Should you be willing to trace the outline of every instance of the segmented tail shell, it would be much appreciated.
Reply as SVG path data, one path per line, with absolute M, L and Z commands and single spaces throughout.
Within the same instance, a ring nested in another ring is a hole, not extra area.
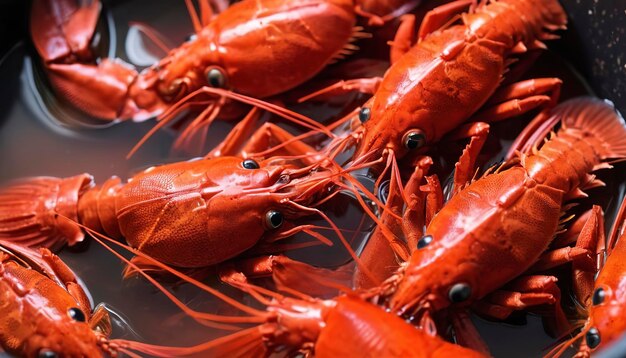
M 580 97 L 565 102 L 558 106 L 555 114 L 562 118 L 562 128 L 579 129 L 601 141 L 603 145 L 595 148 L 601 159 L 616 158 L 622 158 L 626 157 L 626 123 L 622 115 L 618 112 L 610 101 L 591 97 Z
M 120 238 L 122 235 L 117 218 L 116 199 L 119 191 L 123 185 L 120 178 L 114 176 L 107 180 L 103 185 L 96 187 L 88 191 L 81 196 L 78 203 L 78 214 L 80 222 L 86 226 L 94 230 L 114 238 Z
M 568 199 L 587 196 L 583 190 L 604 184 L 596 179 L 591 173 L 598 169 L 610 167 L 609 159 L 621 159 L 626 157 L 626 125 L 624 120 L 611 103 L 592 97 L 580 97 L 561 103 L 550 111 L 551 118 L 546 119 L 548 123 L 561 123 L 561 127 L 556 133 L 552 133 L 539 150 L 535 147 L 532 154 L 526 158 L 522 157 L 523 164 L 533 178 L 539 182 L 565 191 Z
M 35 177 L 14 182 L 0 190 L 0 239 L 18 243 L 28 247 L 46 247 L 52 250 L 58 249 L 66 243 L 72 245 L 83 240 L 84 234 L 80 228 L 74 223 L 78 220 L 77 211 L 78 198 L 88 189 L 93 186 L 93 178 L 88 174 L 82 174 L 72 177 L 63 179 L 52 177 Z
M 503 43 L 512 48 L 520 42 L 529 48 L 545 48 L 545 44 L 540 41 L 556 38 L 551 32 L 560 29 L 564 29 L 567 22 L 567 15 L 557 0 L 543 0 L 539 2 L 524 0 L 503 0 L 483 2 L 473 14 L 465 15 L 464 22 L 473 34 L 479 37 Z

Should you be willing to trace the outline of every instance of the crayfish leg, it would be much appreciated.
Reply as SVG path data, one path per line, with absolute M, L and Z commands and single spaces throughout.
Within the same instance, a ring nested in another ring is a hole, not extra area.
M 418 163 L 404 188 L 406 195 L 410 200 L 405 202 L 400 192 L 402 183 L 398 182 L 398 178 L 392 175 L 389 184 L 389 190 L 386 200 L 387 210 L 383 211 L 381 222 L 393 232 L 396 238 L 391 242 L 379 227 L 376 228 L 366 244 L 361 254 L 362 261 L 376 276 L 382 282 L 397 270 L 400 262 L 405 262 L 409 259 L 409 255 L 418 248 L 418 242 L 422 237 L 426 212 L 431 212 L 437 210 L 430 206 L 438 201 L 428 200 L 429 195 L 435 194 L 422 190 L 422 183 L 433 161 L 428 157 L 423 157 Z M 367 288 L 374 287 L 377 283 L 372 281 L 357 269 L 354 280 L 356 288 Z M 399 237 L 405 240 L 396 239 Z
M 529 275 L 520 277 L 508 284 L 503 289 L 495 291 L 479 301 L 473 304 L 472 308 L 476 312 L 484 316 L 500 320 L 506 319 L 509 315 L 515 311 L 526 310 L 534 310 L 541 314 L 548 329 L 555 337 L 568 332 L 572 329 L 567 318 L 561 307 L 561 295 L 559 287 L 556 284 L 557 278 L 553 276 L 539 275 Z M 551 307 L 547 311 L 540 308 L 545 306 Z
M 347 291 L 351 285 L 353 269 L 352 263 L 332 269 L 317 267 L 291 259 L 283 255 L 272 255 L 241 260 L 234 260 L 221 266 L 218 270 L 220 279 L 224 282 L 237 287 L 243 282 L 247 282 L 251 279 L 266 278 L 272 278 L 278 289 L 301 296 L 324 297 L 334 297 L 341 291 Z
M 532 146 L 539 143 L 539 138 L 543 138 L 555 123 L 548 120 L 545 110 L 552 108 L 556 103 L 560 95 L 561 80 L 557 78 L 538 78 L 517 82 L 507 86 L 499 88 L 479 113 L 473 117 L 491 123 L 504 120 L 512 117 L 521 115 L 537 108 L 544 110 L 521 132 L 509 150 L 506 159 L 511 159 L 516 151 L 528 152 Z
M 478 155 L 486 140 L 489 132 L 489 125 L 483 122 L 476 122 L 467 124 L 450 133 L 447 138 L 454 140 L 460 138 L 471 138 L 463 151 L 458 161 L 455 165 L 453 184 L 453 188 L 450 195 L 454 196 L 474 179 L 475 171 L 475 166 Z
M 451 319 L 454 330 L 455 341 L 462 346 L 470 348 L 476 351 L 480 352 L 486 356 L 491 356 L 490 351 L 487 345 L 481 337 L 471 320 L 468 313 L 464 311 L 459 311 L 451 313 Z
M 574 283 L 573 287 L 577 300 L 587 308 L 590 304 L 595 282 L 595 278 L 599 268 L 598 255 L 603 251 L 606 240 L 604 232 L 604 216 L 602 210 L 599 206 L 594 205 L 588 218 L 579 235 L 576 243 L 576 247 L 586 250 L 587 254 L 580 259 L 573 262 L 572 269 L 572 279 Z
M 113 330 L 110 316 L 108 310 L 104 304 L 99 304 L 93 311 L 90 319 L 89 324 L 92 330 L 97 331 L 101 333 L 107 337 L 111 335 Z
M 225 139 L 221 142 L 206 155 L 203 157 L 206 159 L 223 156 L 236 155 L 240 154 L 242 146 L 253 136 L 261 115 L 260 109 L 254 106 L 248 113 L 229 133 Z
M 393 64 L 397 62 L 399 58 L 403 56 L 416 42 L 415 34 L 416 28 L 416 19 L 414 15 L 405 15 L 401 17 L 401 22 L 395 35 L 393 41 L 389 42 L 390 48 L 390 63 Z
M 418 33 L 418 39 L 421 41 L 429 34 L 434 32 L 444 27 L 455 17 L 467 11 L 471 6 L 475 6 L 476 2 L 475 0 L 457 0 L 440 6 L 435 8 L 426 14 L 420 26 Z
M 314 92 L 300 98 L 296 101 L 299 103 L 305 102 L 314 99 L 317 101 L 326 101 L 336 96 L 355 91 L 365 94 L 373 95 L 378 89 L 382 81 L 382 77 L 372 77 L 370 78 L 359 78 L 339 81 L 329 86 L 320 89 Z
M 312 165 L 320 162 L 323 158 L 316 149 L 300 140 L 306 135 L 295 136 L 273 123 L 266 122 L 254 131 L 252 130 L 256 127 L 260 114 L 258 108 L 253 108 L 243 121 L 236 125 L 225 140 L 209 153 L 205 158 L 211 158 L 219 156 L 231 155 L 246 158 L 263 158 L 271 156 L 278 156 L 287 158 L 291 157 L 296 158 L 302 161 L 304 165 Z

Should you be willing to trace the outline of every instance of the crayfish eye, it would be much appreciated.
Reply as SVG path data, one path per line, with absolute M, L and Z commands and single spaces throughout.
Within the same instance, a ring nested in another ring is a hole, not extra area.
M 403 142 L 406 149 L 411 150 L 420 148 L 426 144 L 426 138 L 423 132 L 419 130 L 415 129 L 416 130 L 411 130 L 406 133 L 403 138 Z
M 41 349 L 38 354 L 38 358 L 57 358 L 58 356 L 55 352 L 49 349 L 43 348 L 45 349 Z
M 223 88 L 225 84 L 225 75 L 220 69 L 213 67 L 206 73 L 208 84 L 212 87 L 219 88 Z
M 592 304 L 595 305 L 599 305 L 603 303 L 606 297 L 606 291 L 602 288 L 600 287 L 595 290 L 592 297 Z
M 74 320 L 80 322 L 85 322 L 86 320 L 86 318 L 83 312 L 78 308 L 73 307 L 68 310 L 68 316 Z
M 361 123 L 364 123 L 369 120 L 371 115 L 371 111 L 370 108 L 364 107 L 360 110 L 359 115 L 359 119 Z
M 471 288 L 468 284 L 464 283 L 457 283 L 451 287 L 448 293 L 449 300 L 453 303 L 460 303 L 466 301 L 471 295 Z
M 589 348 L 593 349 L 597 347 L 600 344 L 601 340 L 599 331 L 594 327 L 591 327 L 585 336 L 586 343 Z
M 419 239 L 419 240 L 417 244 L 417 248 L 420 249 L 424 248 L 432 242 L 433 238 L 431 235 L 426 235 Z
M 197 39 L 197 34 L 195 33 L 193 33 L 191 34 L 187 36 L 186 35 L 185 42 L 189 42 L 194 41 Z
M 284 219 L 282 213 L 279 212 L 274 210 L 271 210 L 266 213 L 266 223 L 268 227 L 272 229 L 276 229 L 280 227 L 283 223 Z
M 255 161 L 251 159 L 247 159 L 242 162 L 242 166 L 246 169 L 258 169 L 260 168 L 259 164 Z

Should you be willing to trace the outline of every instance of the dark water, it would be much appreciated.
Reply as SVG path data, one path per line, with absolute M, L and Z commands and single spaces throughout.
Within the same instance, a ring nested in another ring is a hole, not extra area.
M 38 72 L 33 69 L 30 47 L 23 44 L 14 49 L 5 59 L 0 68 L 0 182 L 21 177 L 43 175 L 64 177 L 86 172 L 95 176 L 97 182 L 102 182 L 112 175 L 127 177 L 141 168 L 175 160 L 168 154 L 173 136 L 167 132 L 157 133 L 130 161 L 123 158 L 135 142 L 152 127 L 152 122 L 140 123 L 121 123 L 105 129 L 83 129 L 59 126 L 55 119 L 67 115 L 77 115 L 69 109 L 41 97 L 42 87 L 34 83 Z M 97 243 L 92 242 L 76 250 L 65 250 L 60 254 L 64 261 L 76 271 L 89 289 L 95 303 L 106 303 L 112 311 L 120 313 L 120 324 L 115 333 L 116 337 L 138 339 L 150 343 L 180 346 L 196 344 L 225 334 L 225 332 L 201 326 L 184 316 L 167 298 L 141 279 L 122 280 L 123 264 Z M 109 14 L 115 23 L 109 23 L 116 30 L 117 56 L 137 63 L 148 64 L 151 57 L 158 58 L 161 54 L 155 47 L 145 42 L 146 53 L 133 51 L 130 58 L 125 50 L 125 44 L 129 21 L 140 21 L 161 30 L 172 45 L 181 43 L 192 29 L 183 1 L 129 1 L 116 3 Z M 474 316 L 475 323 L 496 357 L 539 357 L 554 340 L 543 331 L 540 317 L 532 315 L 522 315 L 506 323 L 489 322 Z M 584 84 L 559 56 L 548 54 L 533 71 L 536 76 L 559 76 L 566 81 L 562 91 L 565 98 L 589 92 Z M 209 295 L 201 294 L 189 285 L 175 287 L 175 292 L 182 301 L 197 309 L 215 313 L 232 314 L 236 313 Z M 304 252 L 296 252 L 294 257 L 305 258 L 321 264 L 337 264 L 346 260 L 345 252 L 330 254 L 329 248 L 320 247 Z M 623 191 L 621 177 L 608 180 L 609 188 L 598 190 L 593 200 L 601 204 L 611 212 L 617 197 L 609 194 Z M 493 132 L 500 140 L 502 152 L 523 126 L 522 121 L 494 126 Z M 345 211 L 337 215 L 343 227 L 355 227 L 354 217 L 360 217 L 353 206 L 348 205 Z M 229 126 L 218 122 L 211 130 L 211 143 L 217 143 Z M 245 302 L 249 299 L 237 291 L 219 283 L 212 282 L 214 286 Z M 138 37 L 131 33 L 131 43 L 138 44 Z

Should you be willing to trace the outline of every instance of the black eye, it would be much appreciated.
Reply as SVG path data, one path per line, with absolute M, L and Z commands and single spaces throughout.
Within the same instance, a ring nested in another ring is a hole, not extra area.
M 403 141 L 405 146 L 408 150 L 412 150 L 417 149 L 425 145 L 426 141 L 425 135 L 419 130 L 411 130 L 404 135 Z
M 38 358 L 55 358 L 59 356 L 53 351 L 49 349 L 44 349 L 41 349 L 38 354 Z
M 188 42 L 193 41 L 197 39 L 197 34 L 193 33 L 189 35 L 185 38 L 185 42 Z
M 586 332 L 585 338 L 587 346 L 592 349 L 596 348 L 600 343 L 601 341 L 599 332 L 595 327 L 591 327 L 587 333 Z
M 217 88 L 221 88 L 224 87 L 225 83 L 225 78 L 224 74 L 220 70 L 216 68 L 211 68 L 207 73 L 207 80 L 210 86 Z
M 359 115 L 359 119 L 361 123 L 364 123 L 370 119 L 371 112 L 370 108 L 364 107 L 360 110 Z
M 424 248 L 432 242 L 433 238 L 431 235 L 425 235 L 418 241 L 417 246 L 418 249 Z
M 457 283 L 451 287 L 448 294 L 449 298 L 452 303 L 460 303 L 466 301 L 471 295 L 471 288 L 468 284 L 464 283 Z
M 277 211 L 271 210 L 266 213 L 266 223 L 269 228 L 276 229 L 280 227 L 283 223 L 283 214 Z
M 597 288 L 594 292 L 592 298 L 592 304 L 594 305 L 598 305 L 603 303 L 605 299 L 606 295 L 606 293 L 604 289 L 602 288 Z
M 242 162 L 242 166 L 246 169 L 258 169 L 260 168 L 259 164 L 255 161 L 251 159 L 247 159 Z
M 86 318 L 84 314 L 81 309 L 75 308 L 70 308 L 68 311 L 68 316 L 74 320 L 80 322 L 85 322 L 86 320 Z

